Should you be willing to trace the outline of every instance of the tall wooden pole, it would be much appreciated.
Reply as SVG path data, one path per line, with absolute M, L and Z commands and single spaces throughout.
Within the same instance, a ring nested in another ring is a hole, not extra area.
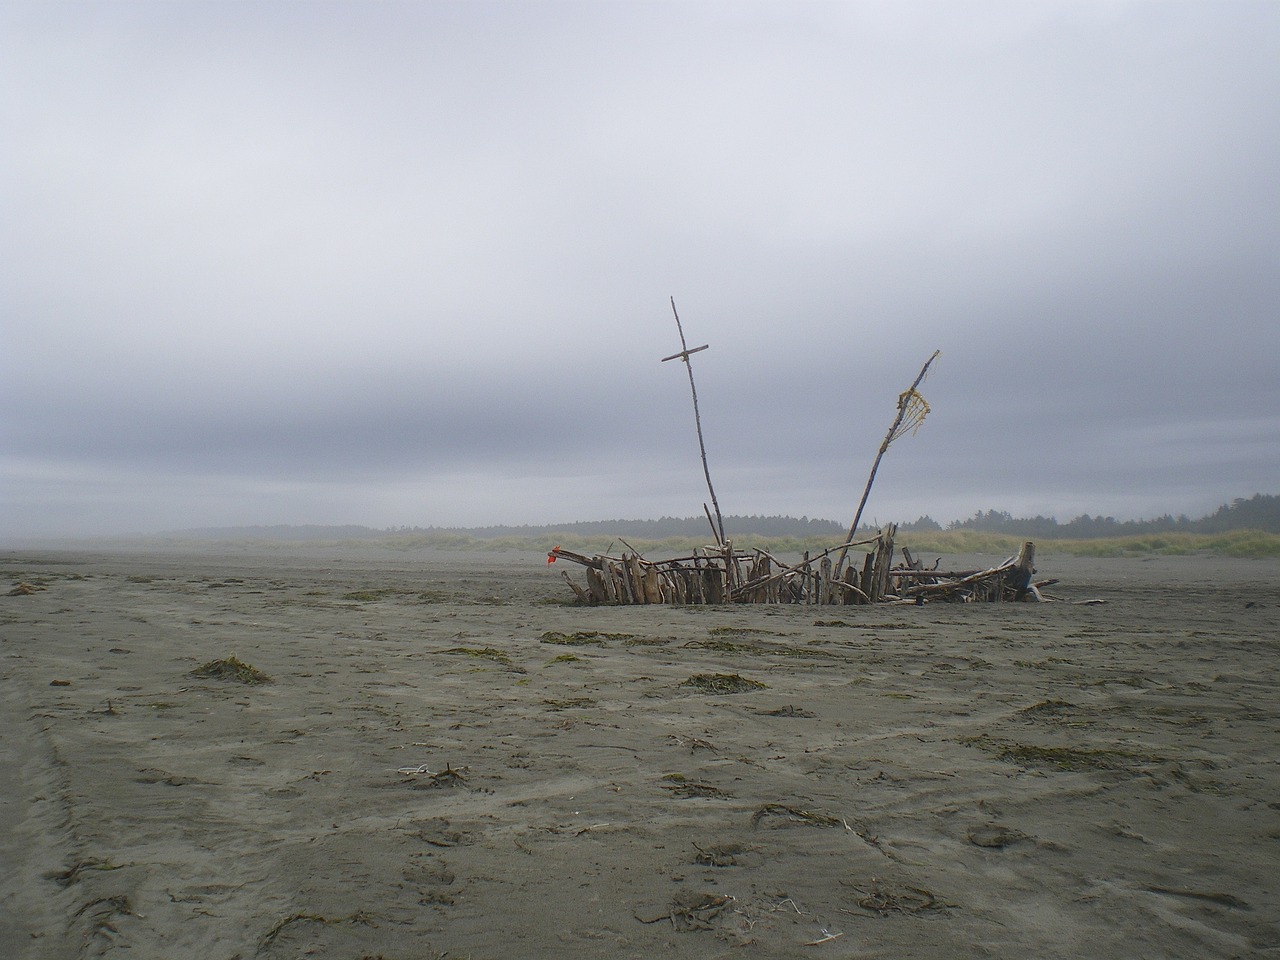
M 690 359 L 690 354 L 707 349 L 709 345 L 703 345 L 692 349 L 688 348 L 673 297 L 671 297 L 671 304 L 681 342 L 682 348 L 680 352 L 664 358 L 662 362 L 678 358 L 682 360 L 687 367 L 695 416 L 695 420 L 703 470 L 716 518 L 716 525 L 712 531 L 717 534 L 721 546 L 726 542 L 723 520 L 710 476 L 698 405 L 698 401 Z
M 845 540 L 847 544 L 853 541 L 881 460 L 896 436 L 918 387 L 923 380 L 931 364 L 941 352 L 936 350 L 925 363 L 911 386 L 899 396 L 897 413 L 881 445 L 875 458 L 855 516 Z M 848 550 L 846 545 L 839 554 L 835 563 L 834 576 L 839 578 Z

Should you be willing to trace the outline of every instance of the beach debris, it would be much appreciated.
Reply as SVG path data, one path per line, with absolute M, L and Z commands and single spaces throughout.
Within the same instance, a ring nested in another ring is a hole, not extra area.
M 747 855 L 756 853 L 760 848 L 736 843 L 714 844 L 704 847 L 693 841 L 692 845 L 697 852 L 692 862 L 698 865 L 722 868 L 740 865 L 742 858 Z
M 559 631 L 545 631 L 540 638 L 541 643 L 576 646 L 581 645 L 603 645 L 608 641 L 626 641 L 634 638 L 633 634 L 619 633 L 610 633 L 595 631 L 579 631 L 567 634 Z
M 916 914 L 932 910 L 950 909 L 952 905 L 941 900 L 929 890 L 917 886 L 893 883 L 873 879 L 870 889 L 850 887 L 861 895 L 857 901 L 858 907 L 885 916 L 895 913 Z
M 832 932 L 825 928 L 820 928 L 821 936 L 816 939 L 804 942 L 803 945 L 808 946 L 814 946 L 823 944 L 834 940 L 844 936 L 844 932 Z
M 753 828 L 758 828 L 761 823 L 773 819 L 779 819 L 785 822 L 828 827 L 847 825 L 841 819 L 779 803 L 766 803 L 752 815 L 751 824 Z
M 404 775 L 423 775 L 421 774 L 433 775 L 430 770 L 428 764 L 424 763 L 414 766 L 415 765 L 404 766 L 397 768 L 397 772 Z
M 759 715 L 779 717 L 806 718 L 815 718 L 816 714 L 808 710 L 789 704 L 772 710 L 766 710 L 758 711 Z
M 418 765 L 408 765 L 397 768 L 397 773 L 410 778 L 425 777 L 424 781 L 414 783 L 416 789 L 430 789 L 451 787 L 466 783 L 466 775 L 469 771 L 467 767 L 453 768 L 447 762 L 445 770 L 433 773 L 426 762 Z
M 679 931 L 712 930 L 716 926 L 711 922 L 727 909 L 736 900 L 733 896 L 690 891 L 676 895 L 667 911 L 654 915 L 647 916 L 635 915 L 641 923 L 650 924 L 666 920 L 670 921 L 673 928 Z
M 8 592 L 7 596 L 28 596 L 47 589 L 46 587 L 36 585 L 26 582 L 19 582 Z
M 767 688 L 767 684 L 735 674 L 696 674 L 684 681 L 679 685 L 693 688 L 701 692 L 726 695 L 742 693 Z
M 763 603 L 770 604 L 847 605 L 890 603 L 921 605 L 930 602 L 993 602 L 1052 601 L 1039 590 L 1052 581 L 1033 582 L 1035 545 L 1025 541 L 1018 553 L 991 567 L 950 571 L 924 567 L 923 562 L 904 547 L 900 561 L 894 562 L 897 524 L 887 524 L 875 536 L 853 541 L 814 554 L 806 553 L 799 563 L 785 563 L 766 550 L 737 551 L 731 543 L 704 546 L 687 555 L 660 561 L 647 560 L 637 553 L 586 556 L 557 545 L 548 555 L 549 563 L 562 559 L 585 567 L 587 603 L 594 605 Z M 846 547 L 866 548 L 864 561 L 840 568 L 831 556 Z
M 190 676 L 204 678 L 232 681 L 250 685 L 267 684 L 274 682 L 268 675 L 233 655 L 228 658 L 210 661 L 191 671 Z
M 704 749 L 713 753 L 717 753 L 717 748 L 707 740 L 692 736 L 683 736 L 672 734 L 667 737 L 667 740 L 674 745 L 679 746 L 687 746 L 692 753 L 699 749 Z
M 691 780 L 681 773 L 673 773 L 662 776 L 663 783 L 662 787 L 678 797 L 685 798 L 716 798 L 727 799 L 732 798 L 732 794 L 714 785 L 703 782 Z

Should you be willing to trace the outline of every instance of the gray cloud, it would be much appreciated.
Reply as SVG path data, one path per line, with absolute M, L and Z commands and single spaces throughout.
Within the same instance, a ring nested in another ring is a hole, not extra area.
M 248 522 L 480 523 L 697 513 L 705 499 L 683 369 L 657 361 L 678 347 L 666 297 L 675 295 L 691 341 L 713 345 L 694 359 L 714 476 L 726 510 L 848 517 L 900 391 L 934 348 L 944 352 L 925 389 L 935 411 L 918 436 L 894 446 L 871 504 L 881 517 L 950 519 L 989 506 L 1067 516 L 1086 510 L 1126 516 L 1201 510 L 1275 485 L 1280 404 L 1275 387 L 1280 124 L 1270 96 L 1280 78 L 1280 13 L 1269 3 L 819 4 L 6 4 L 0 10 L 0 177 L 0 325 L 3 329 L 0 536 Z

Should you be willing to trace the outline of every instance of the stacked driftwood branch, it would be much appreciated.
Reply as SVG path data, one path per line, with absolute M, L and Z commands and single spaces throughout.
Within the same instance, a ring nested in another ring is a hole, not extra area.
M 1035 546 L 1027 541 L 1018 555 L 990 569 L 950 572 L 927 569 L 905 549 L 903 563 L 893 564 L 895 524 L 888 524 L 874 537 L 838 545 L 811 556 L 808 552 L 799 563 L 786 564 L 765 550 L 736 550 L 731 542 L 704 547 L 686 556 L 654 562 L 633 551 L 616 556 L 602 555 L 586 556 L 557 546 L 548 555 L 548 563 L 563 559 L 585 567 L 586 587 L 563 575 L 581 603 L 614 605 L 667 603 L 673 604 L 778 603 L 825 605 L 847 605 L 876 603 L 975 602 L 1044 599 L 1031 581 Z M 867 548 L 863 562 L 844 565 L 844 557 L 851 548 Z
M 904 549 L 905 562 L 888 571 L 900 599 L 919 603 L 934 600 L 965 602 L 1041 601 L 1049 599 L 1039 589 L 1057 581 L 1032 582 L 1031 578 L 1034 573 L 1034 543 L 1026 541 L 1018 554 L 991 568 L 950 572 L 923 569 L 922 563 L 912 558 L 909 551 Z

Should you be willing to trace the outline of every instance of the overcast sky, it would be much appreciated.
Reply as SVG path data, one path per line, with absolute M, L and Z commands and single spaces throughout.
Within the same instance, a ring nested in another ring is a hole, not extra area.
M 711 475 L 723 511 L 850 519 L 898 398 L 934 349 L 942 351 L 922 389 L 933 413 L 887 453 L 865 514 L 869 520 L 951 520 L 993 507 L 1027 515 L 1200 516 L 1235 497 L 1280 489 L 1280 4 L 1273 2 L 424 3 L 0 2 L 0 537 L 140 532 L 229 524 L 468 525 L 698 515 L 707 500 L 685 371 L 669 301 L 674 295 L 693 357 Z

